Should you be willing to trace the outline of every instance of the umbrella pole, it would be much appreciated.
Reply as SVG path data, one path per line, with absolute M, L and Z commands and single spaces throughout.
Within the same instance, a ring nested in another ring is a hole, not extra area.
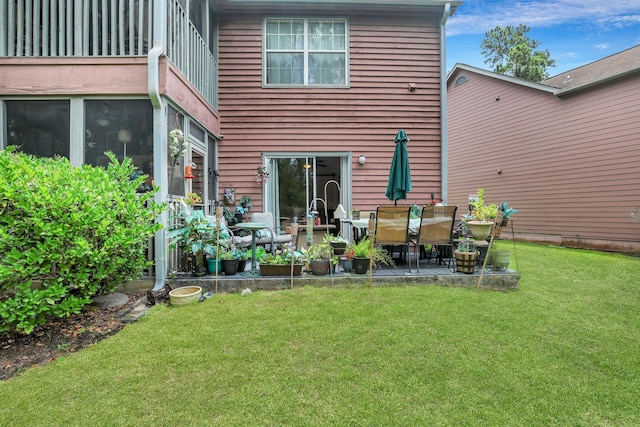
M 479 278 L 478 283 L 476 288 L 479 289 L 481 285 L 482 280 L 484 271 L 494 242 L 495 229 L 495 225 L 500 223 L 502 220 L 503 213 L 499 211 L 494 221 L 494 225 L 491 230 L 490 239 L 488 247 L 482 267 Z M 495 267 L 495 263 L 494 266 Z
M 373 214 L 375 214 L 371 213 L 368 223 L 368 229 L 370 245 L 369 270 L 369 287 L 373 286 L 372 285 L 373 261 L 373 253 L 374 245 L 375 231 L 374 232 L 375 225 L 375 221 Z
M 293 291 L 294 285 L 294 270 L 295 254 L 297 247 L 298 225 L 296 216 L 293 222 L 291 225 L 292 239 L 291 249 L 292 247 L 291 262 L 291 288 Z
M 217 232 L 216 241 L 216 259 L 215 263 L 216 267 L 215 284 L 215 292 L 218 293 L 218 279 L 219 269 L 220 265 L 218 260 L 219 258 L 220 233 L 221 223 L 222 223 L 223 211 L 222 207 L 216 207 L 215 211 L 216 227 L 216 234 Z

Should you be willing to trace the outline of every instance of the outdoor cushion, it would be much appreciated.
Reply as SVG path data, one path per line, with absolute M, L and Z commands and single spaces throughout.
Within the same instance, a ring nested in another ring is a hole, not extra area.
M 275 231 L 273 225 L 273 215 L 269 212 L 259 212 L 251 215 L 251 222 L 269 224 L 268 228 L 263 229 L 256 231 L 256 244 L 265 246 L 268 245 L 270 250 L 275 250 L 276 245 L 281 245 L 291 242 L 292 238 L 291 234 L 280 234 Z M 234 236 L 233 239 L 234 244 L 238 247 L 251 247 L 252 237 L 250 234 L 246 236 Z

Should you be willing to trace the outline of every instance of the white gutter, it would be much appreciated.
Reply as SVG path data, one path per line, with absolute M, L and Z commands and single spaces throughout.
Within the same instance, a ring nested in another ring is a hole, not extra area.
M 165 142 L 167 135 L 167 120 L 166 107 L 163 103 L 159 88 L 159 60 L 164 52 L 164 46 L 166 22 L 166 0 L 155 0 L 153 4 L 153 32 L 154 38 L 153 47 L 148 54 L 148 93 L 153 109 L 153 121 L 154 125 L 153 134 L 153 172 L 155 185 L 159 187 L 159 191 L 155 195 L 154 201 L 159 204 L 165 203 L 168 199 L 168 155 Z M 163 227 L 154 235 L 154 246 L 155 282 L 153 290 L 164 288 L 167 275 L 167 266 L 166 255 L 168 251 L 166 237 L 168 223 L 166 209 L 156 218 L 156 222 Z
M 447 200 L 448 186 L 447 180 L 448 176 L 448 152 L 448 139 L 447 135 L 448 131 L 447 120 L 447 85 L 446 62 L 446 32 L 445 28 L 447 20 L 453 13 L 451 7 L 451 3 L 446 3 L 440 23 L 440 68 L 441 122 L 441 197 L 446 204 Z

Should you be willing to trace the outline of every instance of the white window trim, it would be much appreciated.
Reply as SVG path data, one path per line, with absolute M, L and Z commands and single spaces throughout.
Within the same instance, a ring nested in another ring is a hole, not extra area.
M 262 88 L 309 88 L 313 89 L 318 88 L 350 88 L 350 32 L 349 21 L 347 17 L 333 17 L 311 16 L 306 17 L 292 16 L 269 16 L 263 18 L 262 33 Z M 272 20 L 297 20 L 295 19 L 304 20 L 305 35 L 304 44 L 304 84 L 267 84 L 267 50 L 266 45 L 267 21 Z M 345 83 L 342 85 L 308 84 L 308 20 L 321 20 L 344 21 L 345 27 L 345 47 L 344 51 L 345 57 Z

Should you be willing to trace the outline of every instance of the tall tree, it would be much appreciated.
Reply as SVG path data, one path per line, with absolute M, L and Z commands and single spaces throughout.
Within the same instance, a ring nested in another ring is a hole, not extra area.
M 549 50 L 535 50 L 541 43 L 530 39 L 526 34 L 531 30 L 528 26 L 521 24 L 516 27 L 508 26 L 502 28 L 498 26 L 485 33 L 485 38 L 481 44 L 482 53 L 485 57 L 485 63 L 489 63 L 495 72 L 520 78 L 530 81 L 537 82 L 549 77 L 546 67 L 555 67 L 555 60 L 551 59 Z

